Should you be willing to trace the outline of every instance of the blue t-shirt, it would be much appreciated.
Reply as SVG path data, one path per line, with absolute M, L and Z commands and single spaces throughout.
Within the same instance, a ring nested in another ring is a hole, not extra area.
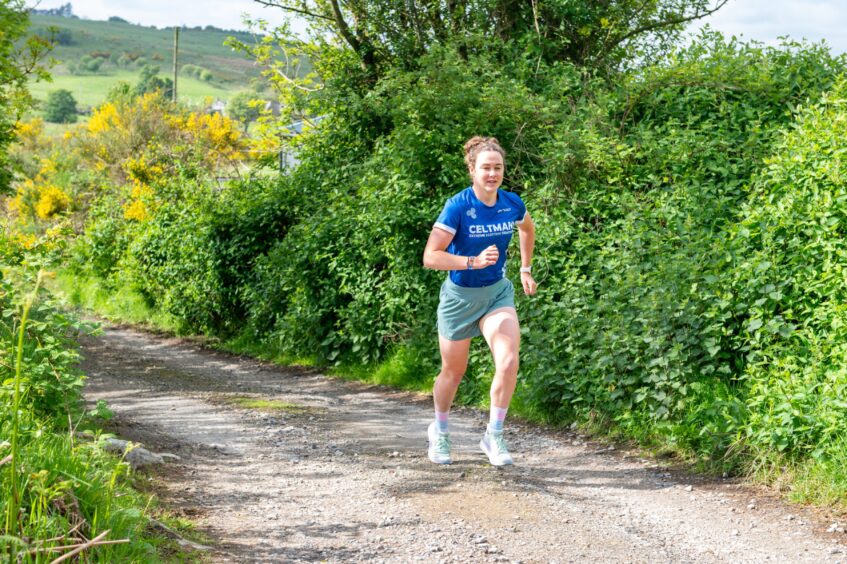
M 498 197 L 495 205 L 489 206 L 478 199 L 472 187 L 468 187 L 448 200 L 433 226 L 451 232 L 454 236 L 447 249 L 448 253 L 464 256 L 477 256 L 486 248 L 493 244 L 497 245 L 499 252 L 498 262 L 493 265 L 479 269 L 450 271 L 450 279 L 457 285 L 465 287 L 481 287 L 493 284 L 505 277 L 506 252 L 515 226 L 523 222 L 526 214 L 526 207 L 518 195 L 498 188 Z

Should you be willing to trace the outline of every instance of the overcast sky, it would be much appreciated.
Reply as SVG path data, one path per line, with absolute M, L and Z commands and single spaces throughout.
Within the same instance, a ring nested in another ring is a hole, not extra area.
M 778 37 L 785 35 L 798 40 L 804 38 L 817 42 L 824 39 L 836 53 L 847 53 L 847 0 L 730 0 L 728 4 L 711 17 L 703 20 L 716 29 L 728 35 L 734 35 L 757 40 L 773 45 L 778 43 Z M 699 27 L 703 24 L 699 22 L 692 27 Z
M 796 39 L 805 38 L 816 41 L 825 39 L 836 52 L 847 53 L 847 0 L 730 0 L 727 6 L 706 20 L 712 27 L 730 35 L 737 35 L 775 45 L 779 36 L 786 35 Z M 281 10 L 262 6 L 250 0 L 40 0 L 38 8 L 54 8 L 71 1 L 75 15 L 89 19 L 104 20 L 111 16 L 119 16 L 131 22 L 162 27 L 177 25 L 196 26 L 210 25 L 227 29 L 243 29 L 242 14 L 247 13 L 254 17 L 260 17 L 276 25 L 284 20 Z M 37 0 L 28 0 L 28 5 L 34 6 Z

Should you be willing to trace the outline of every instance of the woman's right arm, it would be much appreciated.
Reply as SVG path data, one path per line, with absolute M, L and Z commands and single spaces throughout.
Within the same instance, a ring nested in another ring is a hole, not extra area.
M 453 234 L 435 226 L 431 232 L 423 254 L 423 263 L 424 267 L 436 270 L 468 270 L 468 257 L 450 254 L 446 250 L 453 238 Z M 479 255 L 474 257 L 473 264 L 473 269 L 480 269 L 495 264 L 499 256 L 499 252 L 495 245 L 491 245 Z

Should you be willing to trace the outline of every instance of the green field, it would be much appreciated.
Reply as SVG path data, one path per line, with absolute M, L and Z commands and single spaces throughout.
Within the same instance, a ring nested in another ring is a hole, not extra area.
M 93 107 L 102 103 L 109 89 L 121 80 L 134 84 L 138 81 L 138 72 L 130 70 L 116 70 L 106 74 L 80 76 L 64 74 L 54 74 L 52 82 L 31 83 L 29 88 L 34 97 L 40 101 L 46 100 L 48 93 L 55 90 L 64 89 L 69 90 L 76 100 L 79 108 Z M 190 104 L 200 104 L 208 97 L 226 100 L 236 91 L 247 88 L 248 84 L 234 84 L 226 86 L 204 82 L 194 78 L 179 76 L 177 86 L 178 100 Z

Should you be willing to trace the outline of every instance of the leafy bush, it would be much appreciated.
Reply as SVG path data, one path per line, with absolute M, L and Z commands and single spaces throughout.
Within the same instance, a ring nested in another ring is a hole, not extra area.
M 747 440 L 761 450 L 823 457 L 834 454 L 833 447 L 847 432 L 847 357 L 845 353 L 847 284 L 843 276 L 847 263 L 842 243 L 847 223 L 847 160 L 844 141 L 847 137 L 847 81 L 842 79 L 822 100 L 803 109 L 796 123 L 782 138 L 754 184 L 754 190 L 739 223 L 732 229 L 732 287 L 740 328 L 737 335 L 737 347 L 745 357 L 746 368 L 741 376 L 748 391 L 751 416 Z
M 191 64 L 184 64 L 181 69 L 181 73 L 204 81 L 210 81 L 213 77 L 212 72 L 205 68 L 197 65 Z
M 95 73 L 99 71 L 103 63 L 103 58 L 93 58 L 85 63 L 85 70 L 90 72 Z
M 520 85 L 482 68 L 471 67 L 447 51 L 434 55 L 419 73 L 399 73 L 386 81 L 381 97 L 373 100 L 348 98 L 345 106 L 319 125 L 320 134 L 306 140 L 299 156 L 302 162 L 289 180 L 299 199 L 295 217 L 301 218 L 259 263 L 256 285 L 249 290 L 251 315 L 260 333 L 269 332 L 274 342 L 284 343 L 292 353 L 309 352 L 327 360 L 354 359 L 366 362 L 378 360 L 394 345 L 431 331 L 440 275 L 421 269 L 421 253 L 432 222 L 446 198 L 469 182 L 458 146 L 493 115 L 498 115 L 497 123 L 488 123 L 489 131 L 509 143 L 520 124 L 541 119 L 540 103 Z M 358 138 L 359 126 L 350 126 L 364 116 L 378 112 L 382 121 L 392 123 L 392 129 L 369 154 Z M 531 166 L 531 156 L 519 153 L 514 158 Z M 528 136 L 536 134 L 527 126 Z
M 165 78 L 158 76 L 161 67 L 154 65 L 141 64 L 141 58 L 135 62 L 141 67 L 138 81 L 135 87 L 135 94 L 140 96 L 145 94 L 159 92 L 166 98 L 171 98 L 173 94 L 173 80 L 166 77 Z
M 74 123 L 77 119 L 77 115 L 76 102 L 71 92 L 67 90 L 61 89 L 49 93 L 44 110 L 44 119 L 49 122 L 58 123 Z
M 57 44 L 65 46 L 74 44 L 73 32 L 69 29 L 60 27 L 55 29 L 55 31 L 53 35 L 53 39 Z
M 257 93 L 249 91 L 241 91 L 231 97 L 227 103 L 227 115 L 232 119 L 241 123 L 245 131 L 246 131 L 250 123 L 255 121 L 259 118 L 260 112 L 260 106 L 263 102 Z

